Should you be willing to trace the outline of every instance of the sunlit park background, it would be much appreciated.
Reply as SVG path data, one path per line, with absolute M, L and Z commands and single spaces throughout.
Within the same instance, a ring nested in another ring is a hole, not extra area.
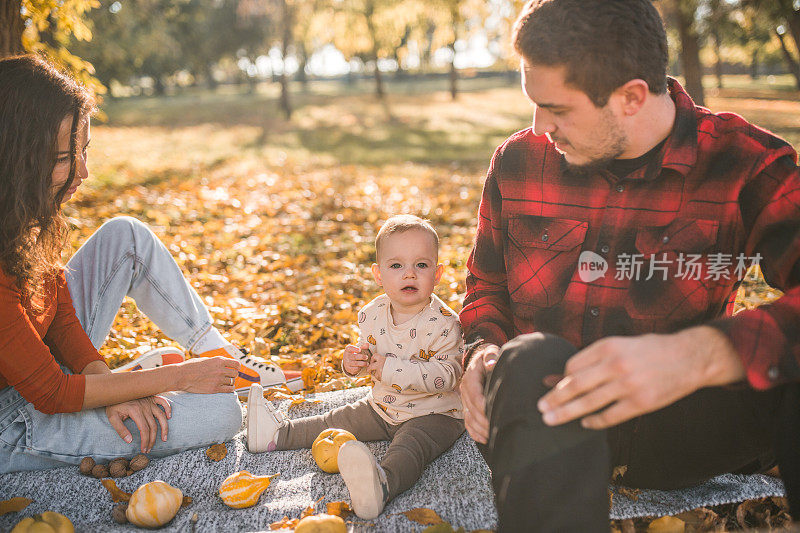
M 101 99 L 93 126 L 90 154 L 91 176 L 66 209 L 74 225 L 73 244 L 78 247 L 106 218 L 127 214 L 145 220 L 159 234 L 210 307 L 216 324 L 240 345 L 287 368 L 306 368 L 308 391 L 350 387 L 337 368 L 343 346 L 355 339 L 355 311 L 379 292 L 369 273 L 375 232 L 389 214 L 414 213 L 430 219 L 440 232 L 445 273 L 437 293 L 458 311 L 464 292 L 465 265 L 471 246 L 483 179 L 493 150 L 510 133 L 529 126 L 533 110 L 520 91 L 516 57 L 509 46 L 510 27 L 523 2 L 511 0 L 17 0 L 5 0 L 0 17 L 0 56 L 32 50 L 45 53 L 84 81 Z M 715 111 L 734 111 L 800 147 L 800 0 L 662 0 L 655 2 L 667 22 L 671 51 L 670 73 L 680 78 L 694 98 Z M 102 352 L 114 367 L 151 347 L 170 343 L 127 301 Z M 753 281 L 740 291 L 740 305 L 755 305 L 780 293 Z M 718 521 L 728 527 L 769 526 L 751 514 L 719 511 Z

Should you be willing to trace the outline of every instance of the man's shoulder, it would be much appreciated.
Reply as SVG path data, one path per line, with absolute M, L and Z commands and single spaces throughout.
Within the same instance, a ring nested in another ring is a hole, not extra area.
M 696 112 L 698 137 L 698 147 L 700 152 L 730 152 L 735 155 L 737 160 L 748 159 L 762 159 L 770 153 L 794 153 L 793 148 L 788 142 L 770 131 L 750 122 L 743 117 L 733 112 L 712 112 L 707 109 L 698 107 Z
M 536 135 L 533 131 L 531 127 L 529 127 L 514 133 L 505 139 L 496 149 L 496 153 L 503 154 L 509 151 L 524 149 L 534 149 L 539 148 L 543 149 L 550 144 L 545 135 Z
M 493 175 L 496 180 L 501 180 L 505 177 L 509 177 L 515 180 L 528 175 L 531 168 L 541 169 L 547 151 L 554 149 L 550 143 L 544 135 L 536 135 L 530 127 L 512 134 L 495 150 L 489 172 Z

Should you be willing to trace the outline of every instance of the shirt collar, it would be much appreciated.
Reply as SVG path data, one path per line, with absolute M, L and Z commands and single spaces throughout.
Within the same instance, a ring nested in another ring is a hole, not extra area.
M 697 159 L 697 146 L 698 142 L 696 106 L 689 95 L 675 79 L 670 77 L 668 81 L 668 90 L 676 106 L 676 116 L 672 131 L 665 146 L 664 154 L 661 167 L 675 170 L 685 176 L 695 164 Z
M 675 104 L 676 114 L 672 130 L 664 145 L 660 154 L 652 159 L 650 163 L 627 176 L 625 180 L 634 180 L 653 181 L 658 177 L 663 169 L 675 170 L 684 176 L 694 167 L 697 157 L 697 130 L 696 107 L 690 96 L 674 78 L 668 77 L 668 91 Z

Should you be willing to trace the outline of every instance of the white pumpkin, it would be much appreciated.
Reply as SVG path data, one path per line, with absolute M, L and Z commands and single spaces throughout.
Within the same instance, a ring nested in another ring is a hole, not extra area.
M 160 479 L 141 486 L 132 494 L 126 513 L 128 521 L 140 527 L 153 528 L 160 527 L 172 520 L 180 508 L 183 500 L 182 490 L 171 486 Z

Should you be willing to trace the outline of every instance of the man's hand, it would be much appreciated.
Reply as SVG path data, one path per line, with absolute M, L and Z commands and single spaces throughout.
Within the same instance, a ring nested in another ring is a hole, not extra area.
M 369 365 L 371 354 L 367 344 L 365 343 L 360 346 L 351 345 L 347 345 L 343 354 L 343 366 L 345 371 L 352 375 L 356 375 L 365 367 Z
M 122 439 L 128 443 L 132 442 L 133 438 L 130 432 L 123 422 L 130 417 L 140 431 L 141 453 L 149 453 L 155 443 L 158 426 L 160 426 L 162 441 L 166 441 L 168 436 L 168 426 L 167 419 L 171 417 L 171 404 L 166 398 L 157 395 L 112 405 L 105 408 L 109 421 Z
M 465 426 L 471 437 L 477 442 L 484 444 L 488 443 L 489 423 L 486 413 L 486 403 L 484 395 L 484 386 L 488 372 L 494 367 L 500 352 L 499 347 L 493 344 L 486 344 L 479 347 L 474 353 L 462 378 L 459 389 L 463 405 Z
M 633 337 L 610 337 L 597 341 L 570 358 L 565 367 L 565 376 L 537 404 L 547 425 L 558 425 L 580 418 L 584 428 L 599 429 L 614 426 L 637 416 L 654 411 L 671 404 L 703 387 L 725 385 L 745 378 L 745 372 L 738 355 L 726 336 L 717 330 L 706 325 L 667 335 L 651 334 Z
M 374 377 L 376 381 L 381 381 L 382 377 L 382 371 L 386 360 L 385 356 L 376 353 L 371 356 L 367 369 L 370 374 Z

